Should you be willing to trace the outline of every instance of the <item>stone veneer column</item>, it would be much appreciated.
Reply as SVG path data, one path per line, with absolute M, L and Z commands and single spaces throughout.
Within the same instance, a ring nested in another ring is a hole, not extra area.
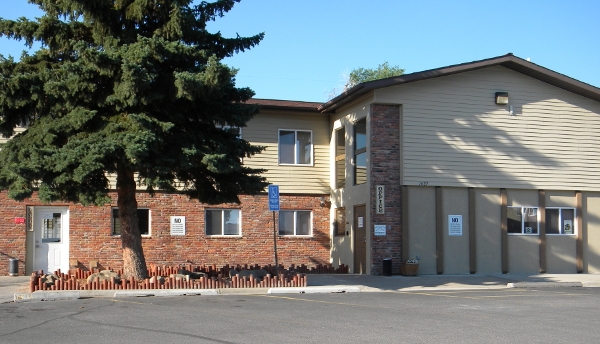
M 370 227 L 371 239 L 371 275 L 381 275 L 383 259 L 392 258 L 392 274 L 400 274 L 402 240 L 401 211 L 402 193 L 400 175 L 400 106 L 388 104 L 371 104 L 370 111 L 370 174 L 370 209 L 371 223 Z M 375 197 L 377 185 L 385 185 L 385 214 L 376 214 L 376 206 Z M 374 236 L 374 228 L 376 224 L 387 226 L 386 236 Z

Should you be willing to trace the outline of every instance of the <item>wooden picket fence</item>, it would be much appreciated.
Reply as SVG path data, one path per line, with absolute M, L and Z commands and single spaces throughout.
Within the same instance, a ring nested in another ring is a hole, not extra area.
M 59 270 L 53 273 L 60 278 L 51 285 L 47 285 L 42 279 L 43 271 L 34 272 L 31 276 L 30 283 L 30 292 L 41 290 L 125 290 L 148 289 L 212 289 L 235 288 L 265 288 L 288 287 L 302 287 L 307 286 L 307 274 L 325 274 L 348 273 L 348 266 L 342 265 L 337 268 L 325 265 L 319 265 L 309 268 L 304 265 L 296 266 L 292 265 L 286 269 L 281 265 L 277 271 L 274 266 L 258 266 L 238 265 L 234 267 L 227 265 L 220 267 L 209 265 L 193 266 L 189 264 L 174 266 L 160 266 L 150 264 L 148 271 L 149 278 L 142 281 L 138 281 L 132 278 L 128 280 L 122 279 L 119 283 L 113 279 L 101 281 L 97 278 L 89 284 L 86 280 L 90 275 L 99 271 L 98 269 L 84 270 L 79 268 L 63 273 Z M 265 269 L 269 274 L 259 281 L 254 276 L 242 277 L 237 276 L 229 277 L 229 271 L 234 269 L 238 271 Z M 198 279 L 186 280 L 169 276 L 177 273 L 182 269 L 192 272 L 201 272 L 206 274 Z M 163 284 L 156 281 L 158 276 L 164 277 Z M 117 273 L 121 275 L 122 271 L 118 269 Z

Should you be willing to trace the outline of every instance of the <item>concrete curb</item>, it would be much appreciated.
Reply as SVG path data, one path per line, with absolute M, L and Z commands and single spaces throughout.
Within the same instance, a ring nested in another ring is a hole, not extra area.
M 18 293 L 14 294 L 13 302 L 41 301 L 69 300 L 80 298 L 80 291 L 37 291 L 32 293 Z
M 268 288 L 223 288 L 221 289 L 217 289 L 218 294 L 221 295 L 263 295 L 268 294 Z
M 159 297 L 180 296 L 203 295 L 218 295 L 217 290 L 213 289 L 156 289 L 154 290 L 121 290 L 114 292 L 114 298 L 129 297 L 148 297 L 152 296 Z
M 515 283 L 508 283 L 506 287 L 513 288 L 546 288 L 567 287 L 583 287 L 583 282 L 517 282 Z
M 77 291 L 38 291 L 31 293 L 15 293 L 12 300 L 7 298 L 2 302 L 19 302 L 42 301 L 69 300 L 87 298 L 116 298 L 139 297 L 165 297 L 201 295 L 269 295 L 292 294 L 339 293 L 374 292 L 409 292 L 473 290 L 515 288 L 554 288 L 577 287 L 600 287 L 600 282 L 591 281 L 581 282 L 525 282 L 515 282 L 499 285 L 447 285 L 443 287 L 432 287 L 416 286 L 394 289 L 385 289 L 359 285 L 312 286 L 302 287 L 258 288 L 235 288 L 213 289 L 157 289 L 135 290 L 99 290 Z
M 276 288 L 220 289 L 177 289 L 133 290 L 120 290 L 116 291 L 112 290 L 90 291 L 37 291 L 33 293 L 20 293 L 14 294 L 14 302 L 43 301 L 69 300 L 87 298 L 116 298 L 139 297 L 166 297 L 181 296 L 204 295 L 263 295 L 270 294 L 335 293 L 340 293 L 361 292 L 360 288 L 355 286 L 338 286 L 334 287 L 302 287 Z
M 360 288 L 353 286 L 339 286 L 335 287 L 294 287 L 274 288 L 270 288 L 267 293 L 270 294 L 284 294 L 315 293 L 340 293 L 361 292 Z

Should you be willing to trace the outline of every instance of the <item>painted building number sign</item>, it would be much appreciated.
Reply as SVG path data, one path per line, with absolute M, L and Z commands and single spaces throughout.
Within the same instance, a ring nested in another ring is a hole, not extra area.
M 376 207 L 376 214 L 384 214 L 385 212 L 385 194 L 384 185 L 377 185 L 376 188 L 376 196 L 375 194 L 376 201 L 375 199 Z
M 448 215 L 448 219 L 449 233 L 450 236 L 462 236 L 462 215 Z
M 170 219 L 170 235 L 173 236 L 184 236 L 185 234 L 185 216 L 171 216 Z

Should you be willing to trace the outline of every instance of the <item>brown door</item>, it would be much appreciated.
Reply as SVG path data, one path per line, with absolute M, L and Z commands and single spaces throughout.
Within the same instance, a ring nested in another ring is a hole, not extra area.
M 360 206 L 355 206 L 354 209 L 354 273 L 362 274 L 366 274 L 366 230 L 367 226 L 366 219 L 366 208 L 365 204 Z

